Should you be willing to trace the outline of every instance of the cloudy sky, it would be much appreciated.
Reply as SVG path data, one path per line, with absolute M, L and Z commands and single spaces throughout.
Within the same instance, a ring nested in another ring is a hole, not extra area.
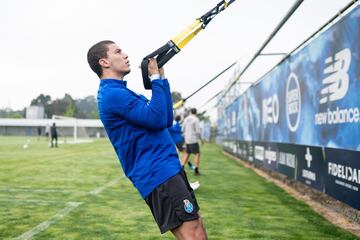
M 100 40 L 109 39 L 115 41 L 129 56 L 132 71 L 125 79 L 132 90 L 150 97 L 152 93 L 143 89 L 140 70 L 137 68 L 142 58 L 167 42 L 204 13 L 212 8 L 220 0 L 183 0 L 179 1 L 153 0 L 20 0 L 0 0 L 0 108 L 10 107 L 14 109 L 21 109 L 30 104 L 30 101 L 41 93 L 48 94 L 54 99 L 63 97 L 67 92 L 77 99 L 90 95 L 96 95 L 99 79 L 89 68 L 86 59 L 86 54 L 89 47 Z M 295 2 L 288 0 L 237 0 L 227 9 L 221 13 L 178 54 L 165 65 L 165 72 L 171 83 L 172 90 L 179 92 L 186 97 L 234 61 L 238 61 L 237 66 L 187 101 L 187 106 L 199 107 L 226 85 L 236 69 L 244 66 L 258 49 Z M 314 32 L 347 4 L 350 0 L 306 0 L 264 51 L 268 53 L 273 52 L 289 52 Z M 281 57 L 263 57 L 258 59 L 240 81 L 255 81 L 279 61 Z M 213 104 L 207 104 L 204 110 Z

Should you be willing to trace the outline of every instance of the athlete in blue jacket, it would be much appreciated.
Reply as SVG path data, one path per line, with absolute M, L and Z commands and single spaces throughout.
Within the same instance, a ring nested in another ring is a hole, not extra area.
M 122 79 L 131 71 L 128 57 L 113 41 L 101 41 L 90 48 L 87 56 L 90 67 L 101 78 L 98 94 L 98 105 L 99 115 L 111 142 L 117 154 L 125 174 L 131 181 L 149 206 L 162 234 L 169 230 L 179 239 L 207 239 L 206 232 L 198 213 L 199 209 L 194 193 L 189 184 L 185 173 L 181 168 L 180 162 L 174 145 L 167 128 L 171 126 L 173 118 L 172 101 L 169 83 L 164 77 L 164 69 L 159 69 L 155 59 L 149 59 L 149 74 L 152 81 L 152 96 L 150 100 L 133 92 L 126 87 L 126 82 Z
M 183 146 L 185 142 L 184 143 L 184 138 L 182 135 L 182 128 L 180 123 L 181 117 L 178 115 L 177 115 L 173 124 L 168 130 L 172 139 L 176 145 L 177 148 L 179 152 L 182 152 L 183 150 Z

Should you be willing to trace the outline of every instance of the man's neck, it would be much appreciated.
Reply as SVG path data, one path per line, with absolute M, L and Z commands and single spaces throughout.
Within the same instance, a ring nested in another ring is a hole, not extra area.
M 115 74 L 108 74 L 104 73 L 101 78 L 102 79 L 112 79 L 119 80 L 123 80 L 124 76 Z

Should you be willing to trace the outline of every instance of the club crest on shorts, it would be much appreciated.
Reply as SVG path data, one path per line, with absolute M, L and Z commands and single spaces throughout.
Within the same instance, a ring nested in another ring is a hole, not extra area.
M 184 204 L 184 208 L 187 213 L 191 213 L 193 210 L 193 206 L 191 202 L 187 199 L 183 200 Z

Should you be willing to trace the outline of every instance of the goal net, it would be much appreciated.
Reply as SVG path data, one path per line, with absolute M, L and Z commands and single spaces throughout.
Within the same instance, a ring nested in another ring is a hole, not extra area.
M 57 115 L 53 115 L 52 117 L 52 121 L 50 127 L 54 122 L 56 125 L 59 141 L 59 143 L 72 144 L 85 143 L 94 141 L 90 138 L 90 134 L 87 128 L 85 123 L 84 125 L 84 120 L 71 117 Z

